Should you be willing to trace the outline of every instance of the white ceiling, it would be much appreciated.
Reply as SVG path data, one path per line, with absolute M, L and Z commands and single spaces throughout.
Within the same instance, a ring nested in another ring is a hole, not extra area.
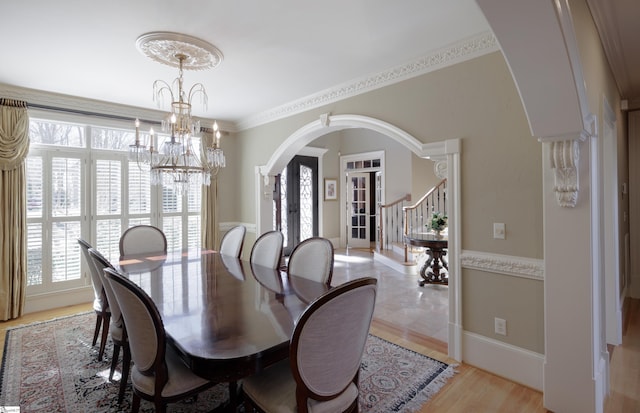
M 466 39 L 491 31 L 475 0 L 328 0 L 320 1 L 274 0 L 215 1 L 207 0 L 170 1 L 164 0 L 118 0 L 102 1 L 70 0 L 29 0 L 25 1 L 1 1 L 0 6 L 0 37 L 3 41 L 0 57 L 0 83 L 152 109 L 158 108 L 152 98 L 152 82 L 158 78 L 169 82 L 177 76 L 177 69 L 154 62 L 136 49 L 135 40 L 142 34 L 157 31 L 177 32 L 200 38 L 214 45 L 222 51 L 224 59 L 219 67 L 205 71 L 185 71 L 185 86 L 202 81 L 209 96 L 208 111 L 194 109 L 195 115 L 236 122 L 327 89 L 404 64 Z
M 602 42 L 608 60 L 622 98 L 628 101 L 630 109 L 640 109 L 640 0 L 587 0 Z

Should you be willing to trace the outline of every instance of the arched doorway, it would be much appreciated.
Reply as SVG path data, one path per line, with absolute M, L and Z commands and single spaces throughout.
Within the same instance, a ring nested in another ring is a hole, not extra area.
M 256 169 L 256 196 L 257 204 L 256 231 L 260 233 L 270 230 L 272 225 L 273 203 L 269 196 L 275 175 L 279 174 L 292 158 L 310 143 L 316 139 L 327 134 L 349 128 L 361 128 L 375 131 L 399 143 L 418 156 L 424 158 L 431 158 L 447 161 L 447 177 L 449 184 L 449 204 L 451 208 L 449 230 L 449 269 L 450 273 L 449 302 L 449 336 L 448 340 L 449 356 L 460 361 L 462 356 L 461 345 L 462 325 L 461 320 L 462 314 L 461 310 L 460 250 L 460 141 L 456 139 L 432 143 L 423 143 L 398 127 L 378 119 L 360 115 L 336 115 L 324 114 L 319 119 L 300 128 L 286 139 L 276 150 L 265 166 Z M 320 179 L 324 174 L 320 170 Z

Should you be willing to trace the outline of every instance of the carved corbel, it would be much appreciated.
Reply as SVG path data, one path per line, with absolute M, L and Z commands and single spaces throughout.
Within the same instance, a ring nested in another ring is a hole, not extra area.
M 327 113 L 321 114 L 319 118 L 320 120 L 321 125 L 324 127 L 329 127 L 330 123 L 330 119 L 331 113 L 329 112 Z
M 444 160 L 436 160 L 434 163 L 434 173 L 438 178 L 443 179 L 447 178 L 448 164 L 446 159 Z
M 573 140 L 551 141 L 550 144 L 551 167 L 554 171 L 554 190 L 558 204 L 562 207 L 572 208 L 576 206 L 578 197 L 579 187 L 579 175 L 578 171 L 579 157 L 579 141 L 575 139 Z

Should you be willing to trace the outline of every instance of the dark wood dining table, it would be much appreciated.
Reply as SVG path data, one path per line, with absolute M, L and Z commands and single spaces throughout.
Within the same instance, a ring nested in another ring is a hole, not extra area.
M 205 378 L 222 382 L 232 382 L 255 373 L 287 357 L 289 353 L 289 341 L 297 319 L 312 300 L 329 289 L 326 285 L 301 278 L 290 277 L 280 271 L 260 266 L 210 250 L 191 249 L 169 253 L 121 256 L 118 269 L 150 295 L 162 317 L 169 342 L 176 350 L 186 364 L 197 374 Z

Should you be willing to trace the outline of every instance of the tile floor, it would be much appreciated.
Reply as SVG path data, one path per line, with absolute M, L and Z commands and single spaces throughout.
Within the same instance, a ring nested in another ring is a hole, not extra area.
M 403 274 L 373 260 L 373 254 L 364 250 L 348 249 L 350 250 L 339 249 L 335 251 L 334 269 L 332 281 L 333 285 L 356 278 L 367 276 L 378 278 L 378 294 L 374 317 L 403 329 L 410 330 L 444 342 L 448 342 L 448 287 L 439 285 L 426 285 L 422 288 L 417 284 L 421 276 Z

